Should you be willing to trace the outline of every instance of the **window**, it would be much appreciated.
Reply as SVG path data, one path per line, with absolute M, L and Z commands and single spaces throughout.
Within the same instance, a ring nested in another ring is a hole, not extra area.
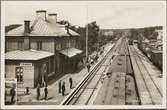
M 57 40 L 55 43 L 56 50 L 61 50 L 61 45 L 60 41 Z
M 5 52 L 9 51 L 9 42 L 7 41 L 5 41 Z
M 75 42 L 76 44 L 75 39 L 72 39 L 71 43 L 72 41 L 72 47 L 75 47 Z
M 66 39 L 65 46 L 65 48 L 68 48 L 70 46 L 68 45 L 69 39 Z
M 68 48 L 68 39 L 66 39 L 65 42 L 65 48 Z
M 71 39 L 70 37 L 67 41 L 67 48 L 71 48 Z
M 23 50 L 23 41 L 18 41 L 18 48 L 19 50 Z
M 70 47 L 73 47 L 72 37 L 70 40 Z
M 16 67 L 16 74 L 17 82 L 22 83 L 23 81 L 23 68 L 21 67 Z
M 74 39 L 74 47 L 76 47 L 76 39 Z
M 61 40 L 61 49 L 65 49 L 66 45 L 66 42 L 63 38 L 63 40 Z
M 53 72 L 54 70 L 54 56 L 53 56 L 49 58 L 50 62 L 48 63 L 50 64 L 49 67 L 50 72 Z
M 37 50 L 42 50 L 42 41 L 37 41 Z
M 71 39 L 69 39 L 69 40 L 68 44 L 69 42 L 68 46 L 69 48 L 73 47 L 71 45 Z

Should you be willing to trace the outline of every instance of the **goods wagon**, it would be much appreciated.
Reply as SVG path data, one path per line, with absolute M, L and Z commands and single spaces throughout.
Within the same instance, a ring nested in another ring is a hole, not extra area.
M 156 67 L 157 66 L 161 71 L 162 69 L 162 60 L 163 62 L 162 57 L 162 51 L 158 50 L 153 50 L 149 48 L 147 44 L 143 43 L 140 43 L 138 47 L 153 63 Z
M 160 69 L 162 70 L 162 60 L 163 62 L 162 55 L 162 51 L 156 50 L 152 50 L 151 55 L 151 59 L 150 59 L 153 63 L 155 65 Z
M 133 45 L 133 40 L 129 39 L 128 41 L 129 45 Z

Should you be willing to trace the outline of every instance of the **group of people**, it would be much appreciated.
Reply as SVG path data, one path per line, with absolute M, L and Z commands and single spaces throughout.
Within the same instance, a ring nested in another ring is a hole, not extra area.
M 90 71 L 90 68 L 91 68 L 91 64 L 94 64 L 94 60 L 96 62 L 98 61 L 99 57 L 97 53 L 95 57 L 90 59 L 90 61 L 88 61 L 88 59 L 87 60 L 88 63 L 87 63 L 87 69 L 88 69 L 88 72 Z M 89 63 L 90 62 L 90 63 Z
M 15 88 L 13 86 L 10 91 L 11 99 L 11 104 L 15 103 L 14 102 L 14 100 L 16 93 Z
M 46 84 L 44 88 L 44 99 L 47 100 L 48 93 L 48 89 Z M 41 96 L 40 89 L 40 85 L 38 83 L 37 88 L 37 100 L 40 100 L 40 94 Z
M 59 93 L 62 93 L 62 96 L 65 96 L 66 86 L 65 87 L 65 82 L 64 80 L 62 84 L 62 81 L 60 80 L 58 84 L 59 89 L 58 87 Z M 16 93 L 14 86 L 13 89 L 12 87 L 10 91 L 11 99 L 11 104 L 14 103 L 14 100 Z M 41 88 L 39 83 L 37 86 L 37 90 L 36 93 L 37 91 L 37 95 L 36 99 L 39 100 L 40 100 L 41 92 Z M 48 94 L 48 89 L 46 84 L 45 83 L 44 90 L 44 100 L 47 100 Z M 73 81 L 71 77 L 69 79 L 70 89 L 74 88 L 73 87 Z M 27 86 L 26 91 L 26 95 L 29 95 L 29 89 Z
M 65 82 L 64 80 L 62 83 L 61 79 L 58 84 L 58 92 L 63 94 L 61 95 L 64 96 L 65 96 L 66 87 Z M 44 90 L 44 99 L 47 100 L 48 94 L 48 90 L 47 85 L 45 85 Z M 37 95 L 36 99 L 39 100 L 40 100 L 40 94 L 41 96 L 40 89 L 41 89 L 39 84 L 38 83 L 37 90 Z M 73 81 L 71 77 L 69 79 L 70 89 L 74 88 L 73 87 Z
M 62 93 L 62 96 L 65 96 L 66 86 L 65 85 L 65 81 L 63 81 L 63 84 L 61 80 L 60 80 L 58 84 L 59 89 L 58 87 L 59 94 L 60 93 Z M 69 79 L 70 89 L 74 88 L 73 87 L 73 81 L 71 77 Z

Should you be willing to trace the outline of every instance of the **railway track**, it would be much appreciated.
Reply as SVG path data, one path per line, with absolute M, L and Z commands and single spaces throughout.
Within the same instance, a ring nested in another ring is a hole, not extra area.
M 111 55 L 111 53 L 119 48 L 119 43 L 121 42 L 121 38 L 113 47 L 113 48 L 109 50 L 109 51 L 102 59 L 94 68 L 94 69 L 87 74 L 83 79 L 69 95 L 62 101 L 61 105 L 75 105 L 75 104 L 77 105 L 82 104 L 86 105 L 90 103 L 91 98 L 92 98 L 94 93 L 97 89 L 97 85 L 99 84 L 100 80 L 104 74 L 104 73 L 106 70 L 108 66 L 111 61 L 113 55 Z M 94 83 L 91 83 L 92 82 Z
M 64 105 L 90 105 L 88 104 L 95 105 L 151 105 L 162 104 L 162 94 L 160 86 L 159 87 L 156 80 L 155 80 L 146 66 L 147 64 L 142 61 L 143 59 L 143 55 L 136 50 L 133 46 L 129 46 L 127 43 L 126 38 L 121 38 L 115 45 L 104 57 L 95 67 L 77 86 L 66 98 L 61 104 Z
M 134 104 L 132 105 L 137 105 L 139 104 L 138 99 L 135 82 L 130 60 L 129 53 L 126 41 L 126 39 L 124 39 L 121 44 L 117 50 L 118 55 L 116 55 L 108 71 L 111 75 L 110 77 L 105 79 L 103 85 L 100 90 L 96 99 L 94 102 L 95 105 L 129 105 Z
M 137 86 L 138 91 L 140 100 L 140 104 L 143 105 L 155 105 L 162 104 L 162 94 L 161 90 L 157 85 L 153 78 L 152 78 L 151 74 L 146 66 L 143 61 L 143 60 L 147 60 L 142 58 L 144 58 L 142 54 L 141 56 L 141 53 L 138 53 L 136 49 L 136 48 L 133 47 L 135 46 L 131 46 L 129 47 L 130 49 L 133 54 L 134 55 L 130 58 L 133 60 L 133 63 L 137 70 L 138 68 L 138 71 L 134 72 L 137 74 L 135 74 Z

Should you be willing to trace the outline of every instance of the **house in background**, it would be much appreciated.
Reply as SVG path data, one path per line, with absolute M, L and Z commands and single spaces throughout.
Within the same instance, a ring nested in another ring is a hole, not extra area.
M 163 50 L 163 30 L 162 29 L 158 29 L 154 31 L 158 33 L 156 45 L 156 48 L 161 51 Z
M 79 34 L 69 29 L 68 26 L 59 24 L 57 21 L 57 14 L 53 13 L 47 14 L 46 10 L 40 10 L 36 11 L 36 19 L 32 22 L 28 21 L 24 21 L 24 25 L 20 25 L 5 32 L 5 77 L 8 78 L 17 78 L 18 86 L 23 87 L 32 87 L 32 88 L 36 87 L 38 83 L 42 86 L 45 81 L 46 85 L 50 79 L 55 78 L 66 73 L 73 72 L 77 69 L 78 62 L 80 61 L 80 55 L 82 52 L 82 50 L 77 49 L 78 47 Z

